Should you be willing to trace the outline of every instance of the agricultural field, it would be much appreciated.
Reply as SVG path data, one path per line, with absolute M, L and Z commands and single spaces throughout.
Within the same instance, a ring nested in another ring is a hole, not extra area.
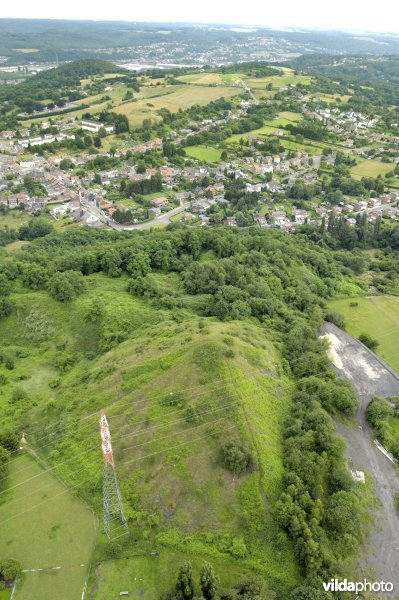
M 302 115 L 303 114 L 294 112 L 288 111 L 283 111 L 279 113 L 279 118 L 281 119 L 285 119 L 290 122 L 296 122 L 302 119 Z
M 203 85 L 207 86 L 212 85 L 224 85 L 227 80 L 222 74 L 216 73 L 203 73 L 199 72 L 199 73 L 184 75 L 178 77 L 178 80 L 186 83 L 197 85 Z
M 211 162 L 219 162 L 221 155 L 221 151 L 217 150 L 217 149 L 210 146 L 202 145 L 198 145 L 196 146 L 191 146 L 185 147 L 185 151 L 188 156 L 195 158 L 202 161 Z
M 346 103 L 350 100 L 351 96 L 352 95 L 343 95 L 336 93 L 337 94 L 317 93 L 316 92 L 315 96 L 321 100 L 326 101 L 324 102 L 333 103 L 338 101 L 336 100 L 340 100 L 342 103 Z
M 231 97 L 240 93 L 242 90 L 238 88 L 226 87 L 206 87 L 185 85 L 180 88 L 177 86 L 170 86 L 174 90 L 170 93 L 133 102 L 129 102 L 113 107 L 114 112 L 128 116 L 130 126 L 137 126 L 141 124 L 144 118 L 149 118 L 159 120 L 160 118 L 157 114 L 157 110 L 164 108 L 176 113 L 180 108 L 185 109 L 195 104 L 205 105 L 212 101 L 222 97 Z
M 80 597 L 88 570 L 90 558 L 95 544 L 97 525 L 92 512 L 80 501 L 72 496 L 70 491 L 28 455 L 23 455 L 14 459 L 11 466 L 9 479 L 0 499 L 0 518 L 2 525 L 0 536 L 0 555 L 16 558 L 21 564 L 24 571 L 18 580 L 14 595 L 14 600 L 51 600 L 56 597 L 60 600 L 69 600 Z
M 363 177 L 376 177 L 379 175 L 383 176 L 394 168 L 391 163 L 384 163 L 378 160 L 358 159 L 358 163 L 351 168 L 351 173 L 355 179 L 360 179 Z
M 293 70 L 287 68 L 282 75 L 278 75 L 260 78 L 252 78 L 244 75 L 240 76 L 249 87 L 256 89 L 265 89 L 267 85 L 271 84 L 274 91 L 289 85 L 296 85 L 300 84 L 307 85 L 311 82 L 311 76 L 295 75 Z
M 108 108 L 128 116 L 130 125 L 134 127 L 140 126 L 145 118 L 150 118 L 156 121 L 161 120 L 156 111 L 162 108 L 166 108 L 175 113 L 179 108 L 184 109 L 194 104 L 204 105 L 223 96 L 230 97 L 243 92 L 240 88 L 223 85 L 216 87 L 199 84 L 175 86 L 162 84 L 158 85 L 152 84 L 142 86 L 139 94 L 135 94 L 133 100 L 129 101 L 123 100 L 127 90 L 126 86 L 113 84 L 113 90 L 82 98 L 78 103 L 84 104 L 85 108 L 66 112 L 69 117 L 81 118 L 84 113 L 89 112 L 94 115 Z M 23 121 L 24 127 L 48 119 L 47 115 L 42 115 Z M 196 74 L 188 77 L 198 77 Z M 206 74 L 210 76 L 219 74 Z
M 392 296 L 370 296 L 366 297 L 347 298 L 332 301 L 329 305 L 343 315 L 348 332 L 355 337 L 359 337 L 362 333 L 366 333 L 379 342 L 376 352 L 394 369 L 399 370 L 399 357 L 397 343 L 399 336 L 399 298 Z M 356 307 L 350 305 L 356 303 Z

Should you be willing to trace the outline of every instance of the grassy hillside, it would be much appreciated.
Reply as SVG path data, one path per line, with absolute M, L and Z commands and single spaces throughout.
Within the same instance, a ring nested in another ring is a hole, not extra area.
M 240 558 L 242 567 L 262 573 L 277 586 L 295 585 L 298 575 L 289 542 L 277 528 L 272 511 L 280 493 L 282 472 L 281 427 L 289 407 L 287 379 L 283 376 L 278 353 L 263 328 L 247 322 L 221 323 L 214 318 L 200 319 L 189 312 L 175 321 L 167 311 L 156 310 L 125 292 L 126 278 L 112 279 L 102 274 L 93 274 L 86 278 L 86 293 L 69 304 L 58 303 L 45 292 L 33 292 L 16 285 L 10 299 L 16 308 L 10 316 L 0 322 L 3 353 L 14 361 L 14 368 L 0 367 L 5 380 L 0 393 L 2 412 L 10 423 L 18 417 L 28 432 L 28 442 L 72 488 L 100 510 L 102 465 L 98 427 L 99 411 L 105 409 L 110 425 L 123 499 L 138 551 L 163 548 L 170 558 L 175 551 L 223 558 L 227 565 Z M 227 440 L 242 445 L 253 458 L 254 468 L 242 475 L 232 473 L 221 465 L 220 448 Z M 175 285 L 174 276 L 158 275 L 160 285 Z M 101 319 L 89 320 L 88 316 L 97 307 L 101 307 Z M 41 515 L 40 506 L 32 514 L 35 521 Z M 105 345 L 111 348 L 98 356 L 98 350 Z M 30 489 L 27 481 L 20 490 Z
M 332 422 L 325 409 L 353 414 L 356 400 L 348 387 L 335 380 L 316 334 L 326 302 L 343 282 L 341 267 L 329 250 L 314 245 L 303 236 L 286 236 L 278 231 L 210 229 L 191 230 L 180 226 L 134 234 L 76 229 L 41 237 L 10 253 L 5 250 L 0 264 L 3 315 L 0 321 L 0 407 L 6 429 L 26 432 L 28 447 L 52 469 L 48 473 L 62 479 L 70 493 L 89 504 L 100 517 L 102 510 L 102 463 L 98 419 L 105 410 L 110 426 L 117 472 L 130 534 L 111 543 L 100 530 L 92 564 L 110 561 L 103 569 L 93 568 L 88 587 L 101 599 L 111 588 L 117 595 L 116 574 L 123 561 L 141 574 L 150 557 L 157 557 L 154 568 L 162 578 L 154 593 L 154 579 L 143 577 L 143 587 L 137 587 L 130 575 L 122 578 L 137 597 L 158 598 L 173 579 L 172 572 L 164 579 L 165 565 L 176 564 L 175 577 L 182 555 L 191 557 L 195 570 L 208 557 L 222 573 L 226 586 L 238 585 L 237 572 L 258 574 L 266 583 L 271 595 L 285 600 L 291 590 L 316 571 L 342 572 L 355 553 L 357 538 L 351 548 L 332 546 L 339 529 L 322 516 L 330 511 L 328 501 L 341 491 L 353 505 L 351 519 L 358 519 L 358 491 L 348 482 L 340 445 L 334 438 Z M 40 510 L 52 499 L 49 495 L 31 507 L 32 519 L 41 532 Z M 29 476 L 18 485 L 23 498 L 30 491 Z M 32 535 L 27 542 L 32 550 L 35 542 Z

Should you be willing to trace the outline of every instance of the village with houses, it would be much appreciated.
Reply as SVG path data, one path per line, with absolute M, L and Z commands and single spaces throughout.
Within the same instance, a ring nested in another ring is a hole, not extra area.
M 317 226 L 331 218 L 343 219 L 351 227 L 362 217 L 373 224 L 380 219 L 399 219 L 399 136 L 383 129 L 379 115 L 352 110 L 339 98 L 327 99 L 310 93 L 305 84 L 289 83 L 271 91 L 272 84 L 261 86 L 269 91 L 266 97 L 248 80 L 239 75 L 229 78 L 234 95 L 226 105 L 223 99 L 200 109 L 197 117 L 191 106 L 166 127 L 131 128 L 117 135 L 111 120 L 90 111 L 76 117 L 63 105 L 64 112 L 38 116 L 12 130 L 3 130 L 0 134 L 0 207 L 1 211 L 21 211 L 30 215 L 46 214 L 62 228 L 74 223 L 97 228 L 131 229 L 160 226 L 179 221 L 192 227 L 224 224 L 229 227 L 243 226 L 276 227 L 290 233 L 302 225 Z M 247 124 L 259 113 L 265 126 L 250 130 Z M 243 127 L 243 134 L 222 135 L 238 125 Z M 101 88 L 109 94 L 118 87 L 114 84 Z M 76 150 L 76 144 L 82 140 L 82 150 Z

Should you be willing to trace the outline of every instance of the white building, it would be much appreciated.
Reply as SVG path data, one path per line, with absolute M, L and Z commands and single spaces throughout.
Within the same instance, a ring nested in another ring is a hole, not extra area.
M 104 125 L 103 123 L 86 119 L 82 119 L 81 129 L 89 131 L 93 133 L 98 133 L 101 128 L 104 128 L 107 133 L 111 133 L 114 131 L 114 127 L 109 125 Z

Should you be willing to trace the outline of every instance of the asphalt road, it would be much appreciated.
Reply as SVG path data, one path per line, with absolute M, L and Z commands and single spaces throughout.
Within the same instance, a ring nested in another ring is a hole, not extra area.
M 163 225 L 169 224 L 172 217 L 186 210 L 190 205 L 189 201 L 173 209 L 166 213 L 161 214 L 160 216 L 146 222 L 129 225 L 120 225 L 105 215 L 106 214 L 91 203 L 83 202 L 82 205 L 85 209 L 104 223 L 117 230 L 130 230 L 143 229 L 162 224 Z
M 372 352 L 357 340 L 330 323 L 325 323 L 320 335 L 327 335 L 331 343 L 330 357 L 339 375 L 350 379 L 359 396 L 359 406 L 357 414 L 357 427 L 337 424 L 338 431 L 347 441 L 347 457 L 352 468 L 364 471 L 373 478 L 380 505 L 375 512 L 375 520 L 363 550 L 363 555 L 358 563 L 359 573 L 370 580 L 383 580 L 394 584 L 395 598 L 399 596 L 399 516 L 394 506 L 393 499 L 395 492 L 399 492 L 399 473 L 387 457 L 376 447 L 372 433 L 366 419 L 366 408 L 374 395 L 386 397 L 399 395 L 399 375 Z

